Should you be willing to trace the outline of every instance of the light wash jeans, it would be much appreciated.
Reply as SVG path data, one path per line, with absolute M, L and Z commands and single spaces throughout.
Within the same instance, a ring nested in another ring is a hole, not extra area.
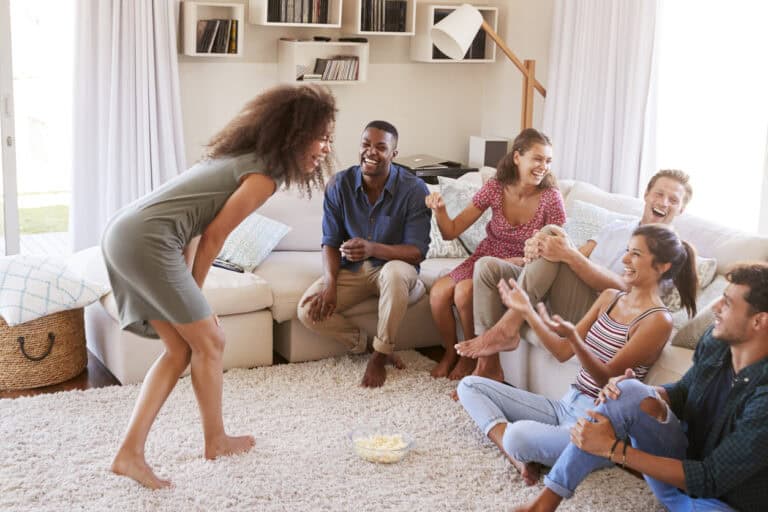
M 559 400 L 554 400 L 489 379 L 476 376 L 467 376 L 460 382 L 457 391 L 461 403 L 486 436 L 492 428 L 500 423 L 508 423 L 503 436 L 502 444 L 506 453 L 521 462 L 538 462 L 551 467 L 569 443 L 570 436 L 569 429 L 581 417 L 585 416 L 585 409 L 594 408 L 594 399 L 580 392 L 573 387 Z
M 668 408 L 666 422 L 661 422 L 640 410 L 640 404 L 645 398 L 656 397 L 656 391 L 651 387 L 633 379 L 619 382 L 621 393 L 618 400 L 610 400 L 595 409 L 609 418 L 618 438 L 630 438 L 633 447 L 658 456 L 680 459 L 685 459 L 688 441 L 679 420 Z M 545 479 L 545 485 L 561 497 L 569 498 L 583 479 L 593 471 L 606 466 L 607 459 L 586 453 L 572 444 L 568 444 L 560 457 Z M 715 511 L 734 511 L 728 505 L 718 499 L 693 498 L 673 486 L 644 475 L 645 480 L 658 500 L 671 512 Z

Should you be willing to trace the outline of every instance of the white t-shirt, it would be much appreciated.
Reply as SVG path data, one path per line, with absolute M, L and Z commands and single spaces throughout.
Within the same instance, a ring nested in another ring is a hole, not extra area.
M 627 249 L 629 241 L 633 232 L 639 225 L 639 220 L 623 221 L 625 220 L 616 220 L 605 227 L 592 238 L 597 244 L 590 255 L 589 259 L 596 263 L 609 269 L 619 275 L 623 274 L 624 265 L 621 261 Z

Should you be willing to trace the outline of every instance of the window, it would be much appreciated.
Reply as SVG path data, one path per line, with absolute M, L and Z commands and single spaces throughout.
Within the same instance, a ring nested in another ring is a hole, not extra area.
M 657 168 L 679 168 L 690 174 L 694 193 L 688 212 L 740 229 L 753 232 L 768 229 L 768 219 L 760 219 L 762 202 L 768 200 L 765 196 L 765 171 L 768 136 L 768 32 L 764 27 L 768 18 L 768 3 L 761 0 L 736 0 L 726 3 L 715 0 L 669 0 L 661 3 L 661 21 L 659 47 L 657 139 Z

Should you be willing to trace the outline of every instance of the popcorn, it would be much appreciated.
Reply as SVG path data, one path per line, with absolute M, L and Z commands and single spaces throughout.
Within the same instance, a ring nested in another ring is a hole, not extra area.
M 399 462 L 406 455 L 408 444 L 399 433 L 395 435 L 374 435 L 352 439 L 356 453 L 362 458 L 370 462 L 385 463 L 392 463 Z

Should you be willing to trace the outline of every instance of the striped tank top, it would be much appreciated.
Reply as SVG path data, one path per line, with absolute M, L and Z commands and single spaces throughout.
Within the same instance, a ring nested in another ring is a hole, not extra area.
M 589 330 L 585 339 L 585 343 L 601 362 L 606 363 L 614 357 L 624 346 L 628 340 L 628 334 L 633 325 L 654 312 L 661 311 L 667 311 L 667 307 L 654 307 L 647 310 L 633 319 L 629 324 L 622 324 L 610 318 L 609 314 L 618 300 L 626 292 L 621 292 L 616 294 L 613 300 L 603 313 L 602 312 Z M 601 389 L 583 366 L 581 366 L 574 386 L 581 392 L 596 399 Z M 633 369 L 639 381 L 643 381 L 649 370 L 648 366 L 640 365 Z

